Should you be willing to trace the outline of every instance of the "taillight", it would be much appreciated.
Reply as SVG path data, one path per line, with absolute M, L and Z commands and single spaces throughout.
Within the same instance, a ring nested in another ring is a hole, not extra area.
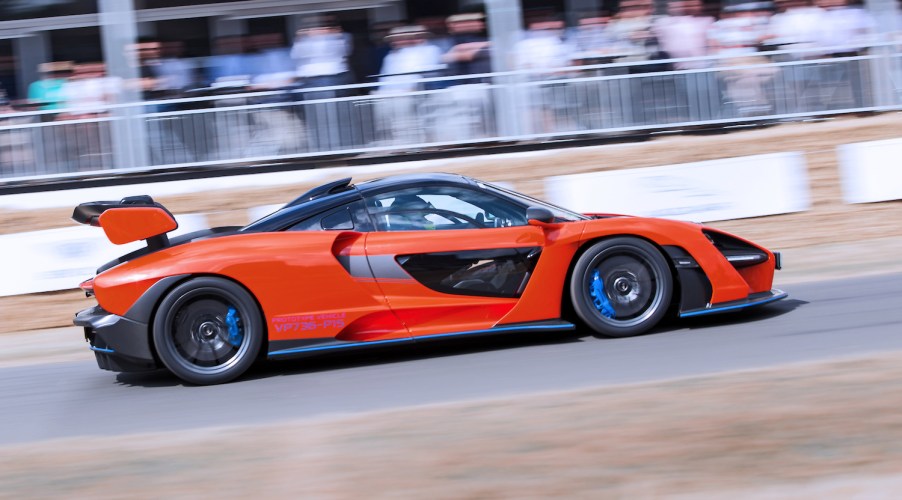
M 90 297 L 94 296 L 94 278 L 90 278 L 79 285 L 79 288 L 85 291 L 86 297 Z

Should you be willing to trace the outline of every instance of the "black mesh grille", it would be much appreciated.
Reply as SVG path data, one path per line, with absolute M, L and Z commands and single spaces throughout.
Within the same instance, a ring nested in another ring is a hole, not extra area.
M 736 238 L 722 233 L 711 231 L 703 231 L 706 236 L 714 245 L 727 259 L 736 268 L 746 267 L 766 262 L 768 259 L 767 253 L 761 249 Z

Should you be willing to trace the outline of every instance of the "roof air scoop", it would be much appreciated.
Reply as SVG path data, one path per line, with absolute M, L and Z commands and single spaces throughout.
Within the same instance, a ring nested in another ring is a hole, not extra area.
M 328 195 L 337 193 L 345 190 L 350 187 L 352 178 L 348 177 L 318 186 L 298 197 L 283 207 L 286 208 L 294 206 Z

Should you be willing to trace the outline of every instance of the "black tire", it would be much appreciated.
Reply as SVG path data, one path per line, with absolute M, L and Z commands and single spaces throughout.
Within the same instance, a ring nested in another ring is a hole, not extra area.
M 570 294 L 573 307 L 578 317 L 600 337 L 626 337 L 642 334 L 654 327 L 666 314 L 670 306 L 673 288 L 672 274 L 665 258 L 655 246 L 645 240 L 629 237 L 617 237 L 598 242 L 586 250 L 577 260 L 570 282 Z M 603 295 L 596 301 L 595 293 L 600 285 Z
M 160 304 L 153 325 L 153 338 L 156 351 L 163 364 L 180 379 L 193 384 L 208 385 L 227 382 L 243 374 L 255 361 L 262 345 L 264 330 L 260 312 L 254 299 L 244 288 L 229 280 L 213 277 L 201 277 L 184 282 L 167 294 Z

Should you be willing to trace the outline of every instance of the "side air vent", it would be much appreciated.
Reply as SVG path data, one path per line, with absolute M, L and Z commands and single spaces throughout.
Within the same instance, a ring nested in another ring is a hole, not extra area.
M 768 256 L 766 252 L 741 240 L 722 233 L 711 231 L 702 231 L 708 239 L 716 247 L 735 268 L 748 267 L 768 261 Z

